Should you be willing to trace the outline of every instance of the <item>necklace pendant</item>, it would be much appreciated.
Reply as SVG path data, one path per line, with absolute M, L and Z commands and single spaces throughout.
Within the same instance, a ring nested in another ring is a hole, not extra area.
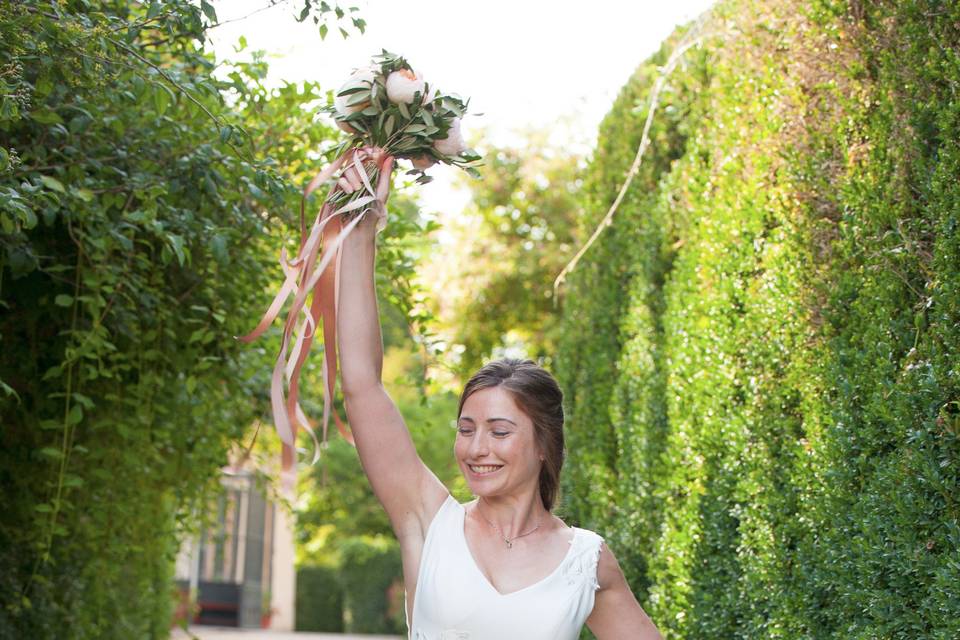
M 512 548 L 512 541 L 506 540 L 506 541 L 508 548 Z

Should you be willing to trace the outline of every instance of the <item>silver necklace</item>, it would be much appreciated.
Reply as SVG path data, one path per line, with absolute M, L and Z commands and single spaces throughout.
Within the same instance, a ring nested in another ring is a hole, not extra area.
M 495 529 L 507 545 L 508 549 L 513 547 L 513 541 L 519 538 L 530 534 L 537 530 L 541 524 L 539 520 L 536 526 L 528 532 L 515 536 L 511 539 L 508 539 L 503 533 L 500 528 L 485 517 L 479 509 L 479 499 L 478 501 L 476 510 L 482 518 Z

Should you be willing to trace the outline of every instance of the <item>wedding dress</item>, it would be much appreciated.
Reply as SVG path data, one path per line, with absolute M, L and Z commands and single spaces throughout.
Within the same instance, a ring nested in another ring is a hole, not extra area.
M 552 573 L 535 583 L 519 590 L 503 594 L 497 591 L 478 567 L 469 549 L 464 532 L 465 508 L 449 495 L 429 525 L 422 553 L 411 620 L 407 620 L 410 640 L 576 640 L 593 607 L 597 583 L 597 566 L 603 538 L 594 532 L 576 527 L 566 557 Z

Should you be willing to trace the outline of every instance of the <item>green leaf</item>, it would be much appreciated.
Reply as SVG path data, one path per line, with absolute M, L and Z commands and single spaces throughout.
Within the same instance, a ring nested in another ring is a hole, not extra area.
M 68 307 L 72 305 L 74 300 L 72 296 L 65 294 L 60 294 L 55 297 L 54 303 L 58 306 L 64 307 Z
M 216 12 L 212 4 L 206 0 L 201 0 L 201 9 L 210 22 L 216 24 L 218 21 Z
M 355 93 L 349 97 L 346 101 L 346 106 L 353 106 L 361 104 L 370 101 L 370 93 L 368 89 L 363 90 Z
M 328 31 L 328 26 L 325 24 L 321 24 L 319 28 L 319 34 L 321 38 L 321 40 L 324 40 L 327 35 Z
M 158 83 L 154 83 L 154 88 L 152 97 L 153 99 L 154 108 L 158 116 L 162 116 L 166 111 L 170 103 L 170 96 L 162 85 Z
M 42 124 L 62 124 L 63 122 L 62 118 L 54 111 L 46 107 L 42 107 L 34 112 L 31 112 L 30 117 L 35 121 Z
M 341 97 L 371 90 L 371 86 L 366 83 L 362 83 L 356 84 L 352 84 L 345 87 L 339 91 L 336 95 L 339 97 Z
M 230 139 L 233 132 L 233 128 L 230 124 L 223 126 L 220 130 L 220 141 L 223 143 L 227 143 Z
M 45 447 L 39 450 L 40 455 L 52 459 L 59 459 L 63 457 L 63 455 L 60 449 L 55 447 Z
M 34 228 L 37 223 L 37 218 L 34 212 L 30 209 L 24 209 L 21 211 L 21 215 L 23 223 L 23 227 L 28 230 Z
M 86 188 L 80 188 L 78 189 L 72 189 L 71 193 L 84 202 L 91 202 L 94 198 L 94 193 L 90 190 Z
M 40 177 L 42 182 L 47 188 L 61 193 L 65 193 L 65 189 L 63 184 L 54 177 L 45 175 Z
M 50 513 L 53 511 L 53 507 L 47 503 L 41 503 L 34 506 L 35 511 L 42 513 Z
M 176 234 L 171 234 L 168 236 L 172 247 L 177 256 L 180 266 L 184 265 L 186 261 L 186 251 L 185 253 L 183 238 Z
M 74 404 L 70 409 L 68 413 L 66 421 L 68 426 L 71 426 L 77 424 L 82 420 L 83 414 L 83 407 L 79 404 Z

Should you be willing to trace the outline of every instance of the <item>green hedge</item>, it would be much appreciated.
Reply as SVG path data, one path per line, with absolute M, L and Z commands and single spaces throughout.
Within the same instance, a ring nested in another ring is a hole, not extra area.
M 613 224 L 573 274 L 566 292 L 558 373 L 568 395 L 571 457 L 564 485 L 569 516 L 606 536 L 646 610 L 669 638 L 953 638 L 960 635 L 960 445 L 960 147 L 958 7 L 939 3 L 754 2 L 726 1 L 715 6 L 712 27 L 737 28 L 734 37 L 711 39 L 672 75 L 653 125 L 651 148 Z M 605 213 L 634 154 L 657 70 L 682 35 L 682 28 L 632 77 L 601 126 L 598 143 L 584 182 L 584 238 Z
M 341 554 L 340 581 L 343 591 L 344 631 L 351 633 L 406 634 L 402 605 L 397 612 L 396 602 L 391 602 L 390 596 L 396 590 L 391 588 L 401 574 L 401 562 L 399 545 L 392 536 L 359 536 L 345 540 L 339 547 Z
M 315 566 L 306 566 L 297 568 L 296 597 L 296 631 L 314 631 L 340 633 L 344 631 L 343 616 L 343 593 L 338 576 L 338 571 L 335 567 Z

